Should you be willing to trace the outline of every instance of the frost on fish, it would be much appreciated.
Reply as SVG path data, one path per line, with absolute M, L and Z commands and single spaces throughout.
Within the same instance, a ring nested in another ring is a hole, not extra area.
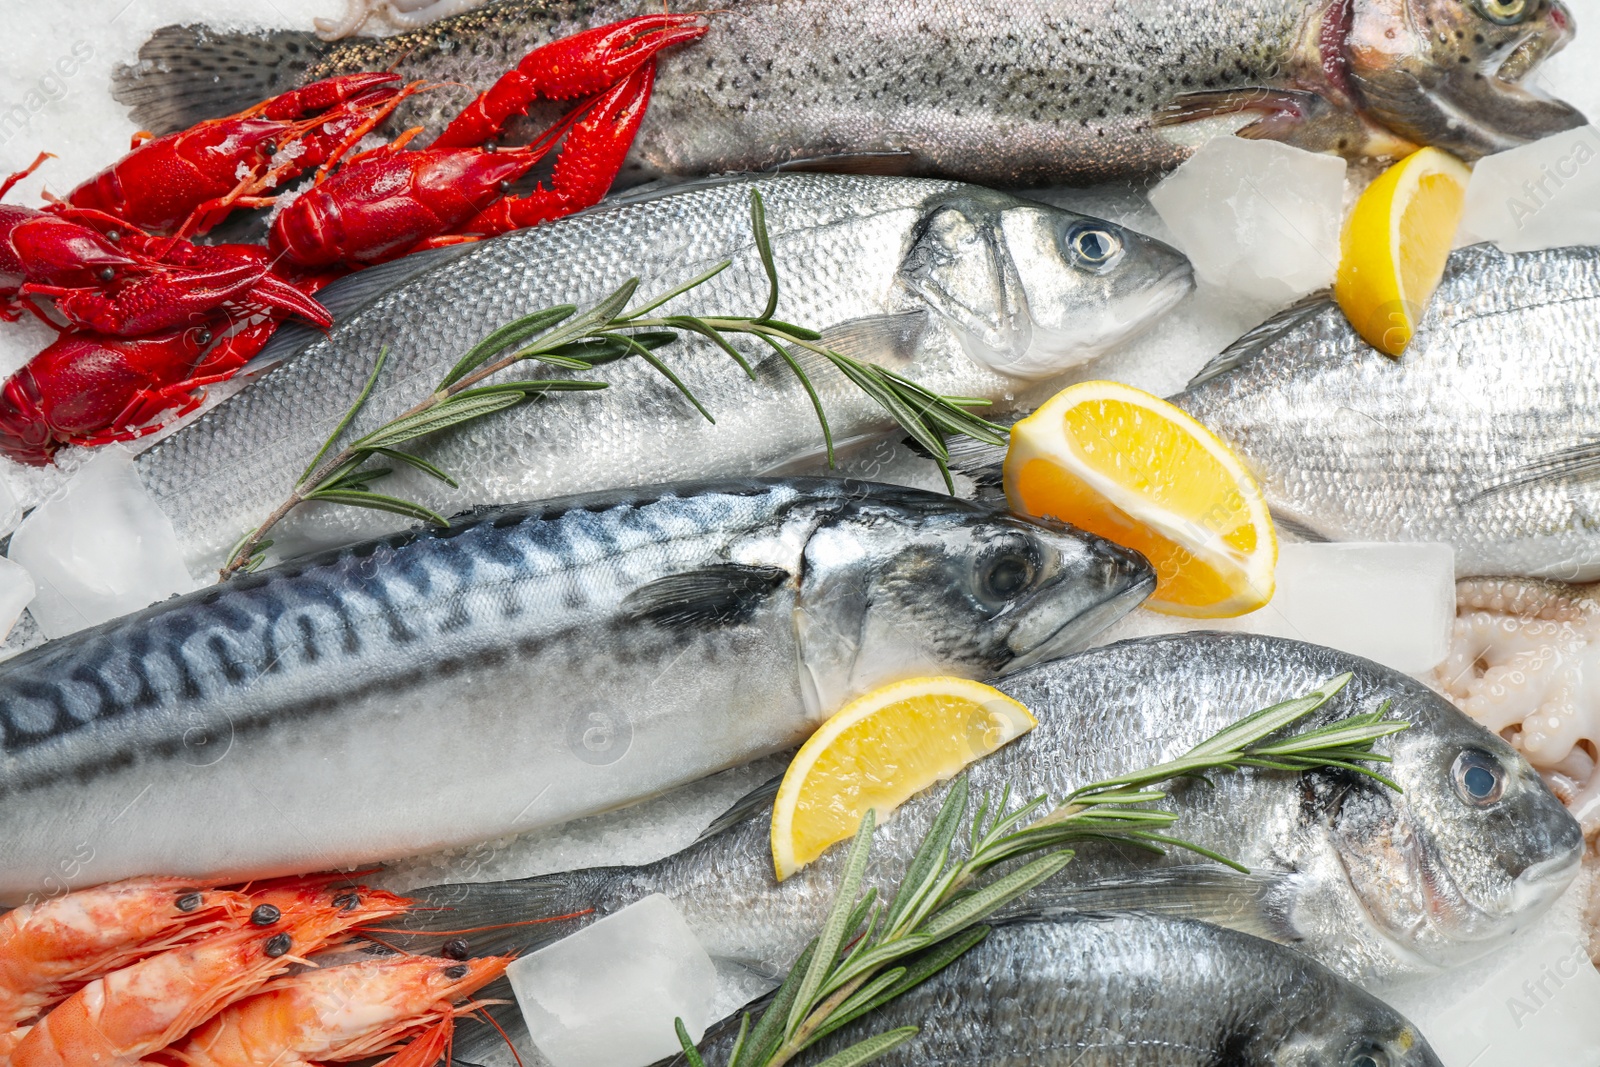
M 1573 585 L 1522 579 L 1466 579 L 1457 585 L 1457 613 L 1449 656 L 1434 672 L 1433 684 L 1467 714 L 1508 741 L 1535 767 L 1554 793 L 1578 817 L 1586 839 L 1585 868 L 1600 868 L 1600 675 L 1600 585 Z M 1585 915 L 1591 957 L 1600 962 L 1600 880 L 1591 879 L 1590 899 Z

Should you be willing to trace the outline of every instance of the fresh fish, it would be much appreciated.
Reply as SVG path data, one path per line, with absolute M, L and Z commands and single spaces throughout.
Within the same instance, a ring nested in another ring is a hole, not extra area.
M 491 838 L 623 805 L 797 742 L 841 701 L 887 679 L 922 673 L 1004 674 L 1076 647 L 1147 595 L 1154 579 L 1143 559 L 1089 535 L 920 491 L 844 480 L 747 480 L 605 493 L 477 512 L 447 530 L 424 529 L 238 578 L 38 647 L 0 666 L 0 900 L 152 872 L 224 879 L 323 869 Z
M 1228 441 L 1257 475 L 1278 521 L 1303 537 L 1326 540 L 1450 542 L 1455 546 L 1458 576 L 1512 575 L 1584 581 L 1600 578 L 1600 384 L 1593 369 L 1600 350 L 1600 249 L 1588 247 L 1508 254 L 1483 244 L 1456 252 L 1407 351 L 1398 361 L 1381 354 L 1356 336 L 1338 308 L 1324 298 L 1293 308 L 1237 341 L 1173 400 Z
M 1075 787 L 1179 756 L 1238 718 L 1349 670 L 1355 677 L 1307 726 L 1383 708 L 1412 727 L 1379 745 L 1394 761 L 1385 768 L 1404 793 L 1351 774 L 1250 772 L 1172 788 L 1170 802 L 1182 815 L 1173 833 L 1233 858 L 1254 872 L 1243 876 L 1176 851 L 1158 859 L 1136 851 L 1086 845 L 1060 878 L 1021 901 L 1028 908 L 1138 908 L 1217 922 L 1286 943 L 1354 981 L 1385 981 L 1432 972 L 1491 952 L 1544 911 L 1575 876 L 1584 844 L 1578 825 L 1517 752 L 1421 683 L 1367 660 L 1304 643 L 1254 635 L 1197 632 L 1122 642 L 1038 666 L 1000 684 L 1039 717 L 1036 729 L 971 768 L 973 795 L 1063 796 Z M 416 921 L 470 927 L 591 908 L 601 916 L 657 891 L 673 898 L 717 964 L 724 989 L 753 995 L 775 983 L 824 921 L 844 861 L 841 848 L 779 884 L 770 863 L 769 793 L 730 827 L 663 861 L 636 868 L 606 868 L 496 884 L 439 886 L 419 895 L 450 909 Z M 942 802 L 942 787 L 906 802 L 876 833 L 869 882 L 890 894 Z M 481 951 L 520 947 L 518 931 L 482 935 Z
M 1220 1065 L 1324 1065 L 1336 1067 L 1443 1067 L 1423 1036 L 1388 1005 L 1297 952 L 1251 936 L 1199 922 L 1138 915 L 1065 916 L 1004 926 L 933 979 L 820 1043 L 807 1057 L 818 1063 L 865 1037 L 901 1026 L 917 1026 L 921 1033 L 875 1062 L 890 1067 L 961 1064 L 970 1067 L 1216 1067 Z M 705 1047 L 707 1063 L 727 1063 L 735 1031 L 727 1026 Z
M 942 393 L 1008 401 L 1031 381 L 1090 358 L 1153 321 L 1192 287 L 1189 263 L 1174 249 L 1111 224 L 969 186 L 923 180 L 790 175 L 718 182 L 632 199 L 496 240 L 415 256 L 356 275 L 318 294 L 339 320 L 329 334 L 286 328 L 263 357 L 288 364 L 151 449 L 137 463 L 142 482 L 170 518 L 196 574 L 216 568 L 231 545 L 270 513 L 358 395 L 382 348 L 389 362 L 351 432 L 371 430 L 424 398 L 472 343 L 520 315 L 561 303 L 593 304 L 631 277 L 641 277 L 640 298 L 665 292 L 728 258 L 735 265 L 665 311 L 758 316 L 767 301 L 767 280 L 751 237 L 750 191 L 762 190 L 781 283 L 779 317 L 827 331 L 828 342 L 854 357 L 885 364 Z M 419 452 L 461 481 L 457 491 L 409 469 L 381 482 L 384 492 L 421 500 L 444 515 L 468 506 L 536 499 L 606 487 L 765 473 L 823 448 L 812 401 L 782 358 L 760 344 L 742 345 L 757 372 L 753 382 L 717 347 L 696 338 L 660 352 L 718 421 L 709 424 L 664 377 L 638 359 L 618 362 L 575 377 L 606 379 L 612 387 L 510 409 L 422 444 Z M 407 520 L 337 505 L 304 507 L 271 534 L 284 555 L 392 532 Z M 893 428 L 889 414 L 836 371 L 803 353 L 838 441 Z M 525 377 L 560 377 L 571 372 L 525 363 Z
M 1573 36 L 1573 16 L 1559 0 L 1243 0 L 1233 3 L 1177 3 L 1172 0 L 1031 0 L 929 5 L 899 0 L 727 0 L 706 16 L 712 30 L 701 42 L 666 55 L 623 181 L 762 169 L 795 162 L 959 179 L 1000 186 L 1102 181 L 1173 167 L 1209 132 L 1248 125 L 1246 134 L 1349 155 L 1402 153 L 1417 144 L 1433 144 L 1470 159 L 1585 122 L 1576 110 L 1529 87 L 1530 74 Z M 142 47 L 138 64 L 118 69 L 116 94 L 141 128 L 165 132 L 244 107 L 313 78 L 360 70 L 387 70 L 446 86 L 414 98 L 395 127 L 441 124 L 538 44 L 642 12 L 636 0 L 503 0 L 406 34 L 326 43 L 306 32 L 227 33 L 200 26 L 167 26 Z M 1207 117 L 1225 120 L 1186 130 L 1183 123 Z

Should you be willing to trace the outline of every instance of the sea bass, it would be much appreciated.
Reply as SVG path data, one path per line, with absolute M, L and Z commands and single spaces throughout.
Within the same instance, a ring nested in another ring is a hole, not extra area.
M 1172 788 L 1169 802 L 1182 816 L 1171 832 L 1241 862 L 1254 873 L 1243 876 L 1176 851 L 1158 859 L 1139 852 L 1086 845 L 1060 878 L 1022 899 L 1023 906 L 1088 910 L 1129 906 L 1213 921 L 1284 941 L 1354 981 L 1390 980 L 1435 971 L 1488 953 L 1544 911 L 1576 874 L 1584 843 L 1578 825 L 1516 751 L 1419 682 L 1359 657 L 1299 642 L 1253 635 L 1196 632 L 1116 643 L 1023 671 L 999 685 L 1037 715 L 1037 728 L 969 769 L 973 795 L 1062 796 L 1079 786 L 1177 757 L 1245 714 L 1300 694 L 1347 670 L 1355 677 L 1306 727 L 1382 708 L 1412 726 L 1378 745 L 1394 762 L 1382 768 L 1405 792 L 1347 773 L 1248 772 Z M 560 915 L 588 907 L 606 915 L 650 893 L 665 893 L 678 905 L 717 964 L 728 1001 L 756 995 L 782 975 L 823 922 L 848 850 L 836 849 L 779 884 L 770 862 L 770 794 L 746 818 L 667 859 L 638 868 L 605 868 L 503 883 L 435 886 L 419 896 L 452 909 L 418 921 L 474 928 L 533 915 Z M 944 798 L 938 787 L 909 801 L 875 832 L 870 882 L 890 896 Z M 506 931 L 485 936 L 481 951 L 519 947 L 526 934 Z
M 795 163 L 955 178 L 1006 187 L 1128 178 L 1170 168 L 1219 127 L 1349 156 L 1400 154 L 1430 143 L 1468 160 L 1585 122 L 1576 110 L 1529 87 L 1530 74 L 1573 36 L 1573 16 L 1559 0 L 1247 0 L 1220 4 L 1150 0 L 983 0 L 954 4 L 921 4 L 900 0 L 727 0 L 707 15 L 710 31 L 701 42 L 662 56 L 654 94 L 622 181 L 751 170 Z M 166 27 L 142 47 L 138 63 L 118 70 L 116 93 L 141 128 L 164 132 L 239 109 L 308 80 L 355 71 L 384 70 L 446 86 L 412 98 L 395 123 L 435 129 L 534 47 L 562 36 L 644 12 L 637 0 L 504 0 L 409 33 L 325 44 L 309 32 L 221 33 L 202 26 Z
M 1168 246 L 1105 222 L 959 184 L 923 180 L 791 175 L 716 182 L 630 199 L 497 240 L 414 256 L 364 272 L 318 293 L 339 320 L 329 334 L 286 328 L 262 357 L 287 364 L 150 450 L 138 460 L 139 477 L 171 520 L 195 574 L 216 568 L 231 545 L 285 499 L 304 467 L 359 394 L 381 349 L 389 353 L 385 370 L 350 432 L 371 431 L 433 391 L 448 369 L 480 338 L 521 315 L 558 304 L 592 305 L 632 277 L 640 278 L 639 300 L 663 293 L 727 259 L 734 265 L 701 288 L 668 304 L 663 312 L 756 316 L 766 304 L 768 283 L 751 235 L 751 192 L 761 190 L 781 283 L 778 317 L 825 331 L 825 341 L 850 356 L 883 364 L 938 392 L 1006 402 L 1031 382 L 1091 357 L 1146 326 L 1191 289 L 1189 262 Z M 606 487 L 767 473 L 822 449 L 823 439 L 810 397 L 783 358 L 761 344 L 738 341 L 757 372 L 753 381 L 720 349 L 697 337 L 659 351 L 717 421 L 711 424 L 662 375 L 637 358 L 575 374 L 536 363 L 514 370 L 525 377 L 601 379 L 611 387 L 509 409 L 422 443 L 419 453 L 457 477 L 458 490 L 408 469 L 384 480 L 382 492 L 422 501 L 443 515 L 474 505 L 530 500 Z M 391 532 L 409 520 L 346 506 L 301 508 L 271 534 L 284 555 Z M 889 414 L 835 369 L 800 351 L 838 442 L 894 428 Z
M 1258 477 L 1276 519 L 1303 537 L 1326 540 L 1449 542 L 1455 546 L 1458 576 L 1513 575 L 1584 581 L 1600 578 L 1600 388 L 1593 363 L 1600 348 L 1600 249 L 1588 247 L 1508 254 L 1483 244 L 1456 252 L 1404 356 L 1393 360 L 1364 343 L 1334 304 L 1324 299 L 1293 308 L 1240 339 L 1172 399 L 1231 444 Z
M 225 880 L 331 868 L 500 836 L 615 807 L 796 743 L 845 699 L 885 680 L 923 673 L 1002 674 L 1077 647 L 1148 594 L 1154 579 L 1143 559 L 1091 536 L 921 491 L 836 480 L 748 480 L 595 494 L 473 513 L 446 530 L 423 529 L 255 573 L 46 644 L 0 666 L 0 900 L 154 872 Z
M 968 1067 L 1218 1067 L 1443 1067 L 1418 1030 L 1382 1001 L 1289 948 L 1205 923 L 1139 915 L 1062 916 L 998 927 L 984 941 L 931 980 L 821 1042 L 809 1055 L 816 1063 L 873 1034 L 912 1025 L 921 1032 L 877 1061 L 887 1067 L 929 1067 L 958 1064 Z M 726 1027 L 706 1047 L 708 1063 L 726 1063 L 735 1032 Z

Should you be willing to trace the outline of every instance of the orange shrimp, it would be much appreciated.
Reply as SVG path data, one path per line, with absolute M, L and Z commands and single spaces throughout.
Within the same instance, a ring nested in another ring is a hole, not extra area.
M 299 973 L 270 983 L 264 991 L 236 1003 L 206 1022 L 170 1053 L 192 1067 L 283 1067 L 367 1058 L 392 1050 L 400 1040 L 413 1038 L 400 1054 L 424 1067 L 431 1067 L 439 1056 L 428 1049 L 446 1044 L 454 1018 L 481 1006 L 465 998 L 502 974 L 513 957 L 485 957 L 465 962 L 426 956 L 389 956 Z
M 217 1011 L 256 991 L 268 980 L 360 924 L 404 912 L 407 902 L 393 895 L 370 890 L 333 888 L 336 875 L 279 882 L 249 895 L 250 913 L 231 922 L 232 928 L 146 958 L 89 983 L 51 1011 L 18 1042 L 11 1056 L 11 1067 L 130 1067 L 143 1057 L 171 1045 Z
M 91 979 L 215 929 L 231 917 L 249 911 L 245 896 L 238 893 L 221 891 L 178 878 L 138 878 L 81 890 L 19 907 L 0 916 L 0 1063 L 4 1062 L 4 1035 L 32 1020 Z

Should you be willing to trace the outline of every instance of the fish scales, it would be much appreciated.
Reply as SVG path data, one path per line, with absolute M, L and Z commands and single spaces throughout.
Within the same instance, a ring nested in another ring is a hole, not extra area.
M 1083 785 L 1176 758 L 1245 714 L 1311 690 L 1342 671 L 1355 673 L 1345 690 L 1301 728 L 1387 707 L 1388 718 L 1411 721 L 1411 729 L 1376 746 L 1395 760 L 1382 768 L 1404 787 L 1403 795 L 1349 776 L 1248 772 L 1167 788 L 1180 819 L 1172 832 L 1245 864 L 1255 875 L 1231 881 L 1223 868 L 1196 871 L 1194 857 L 1175 849 L 1159 859 L 1135 850 L 1085 844 L 1061 877 L 1023 898 L 1022 907 L 1147 907 L 1272 934 L 1349 978 L 1380 981 L 1427 973 L 1489 951 L 1550 904 L 1572 878 L 1583 847 L 1579 827 L 1520 755 L 1420 683 L 1357 657 L 1294 641 L 1240 634 L 1188 633 L 1110 645 L 1032 668 L 998 684 L 1038 716 L 1036 728 L 968 769 L 973 800 L 1010 788 L 1016 801 L 1044 794 L 1058 799 Z M 848 852 L 838 846 L 780 884 L 772 875 L 769 804 L 731 828 L 655 864 L 479 886 L 451 885 L 419 892 L 452 902 L 451 923 L 481 927 L 525 910 L 530 895 L 551 915 L 591 906 L 602 916 L 656 891 L 671 896 L 723 972 L 722 981 L 776 982 L 823 923 Z M 868 880 L 886 900 L 932 823 L 946 787 L 937 787 L 902 804 L 876 831 Z M 1452 761 L 1466 750 L 1487 752 L 1504 778 L 1504 800 L 1481 811 L 1463 802 L 1452 783 Z M 1131 878 L 1113 895 L 1080 892 L 1083 886 Z M 517 934 L 491 935 L 481 952 L 515 947 Z
M 1190 118 L 1223 116 L 1227 127 L 1350 155 L 1403 152 L 1414 143 L 1435 143 L 1469 158 L 1584 121 L 1572 108 L 1525 92 L 1520 82 L 1571 36 L 1571 14 L 1560 4 L 1536 2 L 1510 22 L 1494 22 L 1473 5 L 1433 0 L 1384 5 L 1298 0 L 1249 0 L 1228 4 L 1163 0 L 955 0 L 935 5 L 888 0 L 731 0 L 707 15 L 711 30 L 699 43 L 663 54 L 653 96 L 621 181 L 762 169 L 801 160 L 881 168 L 878 173 L 937 175 L 1008 187 L 1148 175 L 1180 163 L 1207 132 L 1157 127 L 1155 114 L 1175 105 Z M 176 129 L 316 78 L 365 70 L 395 70 L 406 78 L 486 88 L 536 45 L 651 10 L 630 0 L 503 0 L 408 33 L 325 43 L 308 33 L 219 34 L 202 27 L 166 27 L 141 49 L 140 62 L 117 73 L 117 94 L 144 129 Z M 468 88 L 422 93 L 403 104 L 396 126 L 441 126 L 472 98 Z
M 1385 1004 L 1291 949 L 1209 924 L 1134 915 L 1059 918 L 999 926 L 980 944 L 931 979 L 819 1043 L 813 1054 L 820 1062 L 868 1036 L 903 1026 L 917 1026 L 919 1033 L 877 1061 L 894 1067 L 1022 1067 L 1203 1067 L 1289 1063 L 1362 1064 L 1352 1053 L 1378 1054 L 1366 1062 L 1401 1067 L 1439 1067 L 1439 1061 L 1413 1026 Z M 733 1036 L 730 1026 L 702 1046 L 707 1062 L 726 1062 Z
M 264 358 L 283 352 L 286 364 L 138 457 L 138 476 L 171 521 L 195 573 L 216 568 L 229 547 L 287 497 L 302 469 L 359 394 L 381 350 L 389 353 L 383 373 L 349 433 L 365 433 L 392 419 L 432 392 L 449 368 L 479 339 L 518 316 L 559 304 L 593 305 L 632 277 L 641 279 L 638 300 L 667 290 L 728 259 L 732 267 L 662 311 L 757 316 L 766 302 L 767 282 L 750 230 L 750 190 L 763 191 L 781 285 L 779 318 L 831 331 L 827 343 L 907 374 L 937 393 L 1006 399 L 1026 383 L 985 363 L 1041 349 L 1074 363 L 1147 322 L 1188 291 L 1188 264 L 1175 250 L 1117 227 L 951 182 L 800 175 L 718 183 L 617 204 L 432 259 L 403 260 L 342 282 L 371 298 L 344 313 L 326 338 L 309 331 L 282 334 Z M 717 419 L 710 423 L 664 378 L 640 359 L 621 360 L 584 373 L 525 363 L 508 377 L 603 380 L 605 391 L 555 394 L 409 445 L 459 480 L 458 490 L 404 467 L 380 483 L 383 492 L 423 502 L 445 515 L 468 506 L 536 499 L 602 487 L 762 473 L 823 448 L 812 400 L 781 358 L 762 345 L 738 341 L 757 371 L 753 381 L 720 349 L 695 337 L 658 353 Z M 272 531 L 277 551 L 285 555 L 388 533 L 409 521 L 372 511 L 310 503 Z M 835 370 L 802 353 L 837 441 L 892 429 L 889 414 Z M 1104 272 L 1075 269 L 1057 248 L 1078 224 L 1100 227 L 1122 244 L 1121 262 Z M 958 219 L 949 241 L 976 234 L 945 259 L 939 220 Z M 979 333 L 1000 339 L 975 358 L 964 340 Z M 990 270 L 1017 281 L 997 296 L 985 280 Z
M 1592 371 L 1593 353 L 1600 350 L 1600 249 L 1588 247 L 1510 254 L 1482 245 L 1456 251 L 1403 357 L 1391 360 L 1362 341 L 1331 301 L 1294 310 L 1241 340 L 1174 400 L 1234 447 L 1260 480 L 1274 515 L 1304 535 L 1332 540 L 1448 542 L 1455 546 L 1458 575 L 1524 575 L 1582 582 L 1600 577 L 1600 486 L 1592 455 L 1600 433 L 1600 382 Z
M 0 817 L 8 827 L 0 899 L 146 873 L 249 877 L 321 869 L 475 841 L 607 809 L 795 743 L 828 707 L 893 671 L 928 667 L 987 675 L 1082 640 L 1143 597 L 1151 582 L 1143 561 L 1098 540 L 931 494 L 841 481 L 797 479 L 681 486 L 482 511 L 443 532 L 426 529 L 252 574 L 43 646 L 0 666 Z M 989 596 L 988 567 L 1027 565 L 1025 588 Z M 835 585 L 877 592 L 872 603 L 838 597 Z M 948 597 L 966 587 L 965 611 Z

